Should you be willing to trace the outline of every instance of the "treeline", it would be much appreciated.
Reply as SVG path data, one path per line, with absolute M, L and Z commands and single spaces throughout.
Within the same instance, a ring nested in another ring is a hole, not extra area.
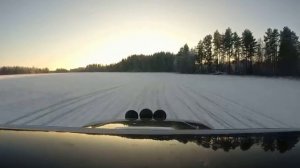
M 195 53 L 197 69 L 195 70 L 202 73 L 207 73 L 219 71 L 225 72 L 231 74 L 246 74 L 269 75 L 300 75 L 300 45 L 297 34 L 285 26 L 280 32 L 276 29 L 269 28 L 265 33 L 264 37 L 257 40 L 254 37 L 251 31 L 247 29 L 243 31 L 242 35 L 240 37 L 236 32 L 232 32 L 230 28 L 226 29 L 224 35 L 215 30 L 214 35 L 208 35 L 203 38 L 205 39 L 200 40 L 196 48 L 190 52 Z
M 201 39 L 196 47 L 190 49 L 188 45 L 184 45 L 177 54 L 161 52 L 146 56 L 147 55 L 133 55 L 115 64 L 108 65 L 92 64 L 85 67 L 73 69 L 69 70 L 72 72 L 168 72 L 191 73 L 218 73 L 254 75 L 300 75 L 300 44 L 298 36 L 292 30 L 285 26 L 280 32 L 278 29 L 267 29 L 263 38 L 256 39 L 251 31 L 247 29 L 243 31 L 241 35 L 231 30 L 231 28 L 227 28 L 223 34 L 216 30 L 213 35 L 207 35 L 202 39 Z
M 161 52 L 151 55 L 133 55 L 121 60 L 121 61 L 115 64 L 107 65 L 95 64 L 87 65 L 86 67 L 82 68 L 71 69 L 70 71 L 73 72 L 174 72 L 174 65 L 175 55 L 171 53 L 167 52 Z
M 31 67 L 13 66 L 2 66 L 4 67 L 0 67 L 0 75 L 4 75 L 21 74 L 30 74 L 47 73 L 62 73 L 71 72 L 68 70 L 63 68 L 59 68 L 53 71 L 51 71 L 47 68 L 41 68 Z
M 18 74 L 27 74 L 44 73 L 49 73 L 49 69 L 47 68 L 42 68 L 28 67 L 12 66 L 14 67 L 3 66 L 5 67 L 0 67 L 0 75 Z
M 247 29 L 243 31 L 241 35 L 231 30 L 231 28 L 227 28 L 224 33 L 220 33 L 217 29 L 213 34 L 206 35 L 196 46 L 190 49 L 187 44 L 181 48 L 177 54 L 166 52 L 161 52 L 150 55 L 133 55 L 126 58 L 117 63 L 108 65 L 93 64 L 82 67 L 69 70 L 60 68 L 50 72 L 47 68 L 41 69 L 37 68 L 17 67 L 4 67 L 0 68 L 0 74 L 14 74 L 37 73 L 43 73 L 54 72 L 58 73 L 73 72 L 167 72 L 190 73 L 221 73 L 247 75 L 288 75 L 293 76 L 300 75 L 300 45 L 299 38 L 296 33 L 287 27 L 282 30 L 268 28 L 263 37 L 256 39 L 251 31 Z

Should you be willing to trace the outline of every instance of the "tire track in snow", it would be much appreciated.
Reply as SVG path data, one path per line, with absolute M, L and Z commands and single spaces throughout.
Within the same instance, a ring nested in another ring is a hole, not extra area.
M 52 125 L 50 124 L 65 116 L 73 112 L 90 104 L 100 99 L 100 100 L 104 98 L 109 95 L 113 94 L 117 89 L 115 89 L 108 92 L 109 93 L 104 93 L 100 95 L 99 95 L 96 97 L 92 98 L 86 102 L 76 106 L 73 108 L 69 110 L 65 111 L 61 113 L 60 113 L 50 120 L 47 121 L 42 124 L 43 125 Z M 45 114 L 47 115 L 43 115 L 43 116 L 26 123 L 24 124 L 27 124 L 37 120 L 50 114 L 50 113 Z
M 160 84 L 160 87 L 156 88 L 156 93 L 155 91 L 156 95 L 155 98 L 156 96 L 156 103 L 157 109 L 162 109 L 162 103 L 161 105 L 162 100 L 160 99 L 161 97 L 160 93 L 161 95 L 161 90 L 164 90 L 164 85 Z
M 269 116 L 264 114 L 252 109 L 251 108 L 241 104 L 235 101 L 228 98 L 224 97 L 220 95 L 214 94 L 214 96 L 222 98 L 227 101 L 227 102 L 232 104 L 235 105 L 239 106 L 245 109 L 247 109 L 247 111 L 251 111 L 250 112 L 255 114 L 258 115 L 258 118 L 262 117 L 263 118 L 268 119 L 266 120 L 271 120 L 274 124 L 279 126 L 280 127 L 284 126 L 285 127 L 290 128 L 290 126 L 284 123 Z
M 118 86 L 116 86 L 104 89 L 97 90 L 97 91 L 82 95 L 64 100 L 59 102 L 42 108 L 37 110 L 23 115 L 15 119 L 9 121 L 4 124 L 12 124 L 30 117 L 35 115 L 39 113 L 42 113 L 48 110 L 50 110 L 48 113 L 50 112 L 51 113 L 56 111 L 67 106 L 69 106 L 91 97 L 95 96 L 100 93 L 104 91 L 109 91 L 120 87 L 120 85 Z
M 91 106 L 87 106 L 87 104 L 82 106 L 83 105 L 79 106 L 76 110 L 75 108 L 74 111 L 67 113 L 60 117 L 57 117 L 56 119 L 48 124 L 57 125 L 67 126 L 63 123 L 65 123 L 65 121 L 73 121 L 71 122 L 66 122 L 68 123 L 72 123 L 71 126 L 73 125 L 74 122 L 77 123 L 78 120 L 81 127 L 82 126 L 89 124 L 88 123 L 99 121 L 94 119 L 99 115 L 108 114 L 106 109 L 116 102 L 112 101 L 118 94 L 113 94 L 117 91 L 115 90 L 111 92 L 111 93 L 100 96 L 94 99 L 90 100 L 88 104 L 91 104 Z M 98 107 L 98 108 L 97 112 L 93 112 L 93 113 L 89 110 L 86 109 L 78 111 L 77 109 L 81 109 L 85 107 L 94 107 L 95 109 L 95 106 Z M 101 110 L 99 110 L 99 106 L 100 108 L 101 106 Z M 82 121 L 87 121 L 83 123 Z M 73 112 L 75 113 L 77 114 L 73 114 Z M 76 125 L 78 126 L 78 124 L 75 124 Z M 96 103 L 97 100 L 97 105 Z
M 196 106 L 198 110 L 199 109 L 197 112 L 193 110 L 180 96 L 176 95 L 182 104 L 184 104 L 187 108 L 191 109 L 190 110 L 199 121 L 204 120 L 197 115 L 198 113 L 200 111 L 205 112 L 209 117 L 215 121 L 211 123 L 216 123 L 220 125 L 224 128 L 232 128 L 232 125 L 227 122 L 226 121 L 222 119 L 211 111 L 206 108 L 200 104 L 196 101 L 195 102 L 195 97 L 189 94 L 188 95 L 186 91 L 184 91 L 179 85 L 178 89 L 179 88 L 183 94 L 181 94 L 186 96 L 182 96 L 193 102 Z M 203 121 L 206 122 L 209 126 L 213 126 L 207 121 Z M 204 122 L 203 124 L 205 124 Z
M 235 109 L 235 113 L 240 114 L 238 115 L 250 122 L 252 122 L 262 127 L 262 128 L 266 128 L 267 126 L 263 123 L 252 119 L 252 118 L 256 118 L 266 120 L 270 120 L 266 123 L 272 123 L 272 125 L 278 125 L 276 126 L 281 127 L 283 126 L 288 128 L 289 126 L 279 121 L 272 118 L 271 117 L 256 111 L 250 108 L 235 101 L 220 95 L 214 94 L 216 93 L 209 91 L 205 91 L 209 93 L 210 93 L 211 96 L 214 96 L 225 101 L 233 106 L 234 106 L 238 107 L 244 110 L 244 113 L 239 112 L 236 110 Z M 215 104 L 221 108 L 228 108 L 223 105 L 218 104 L 218 103 L 207 96 L 205 96 L 198 91 L 194 91 L 196 92 L 202 97 Z M 258 116 L 255 117 L 249 115 L 249 113 L 251 113 Z M 189 89 L 193 90 L 192 88 L 188 86 Z M 250 117 L 248 117 L 244 116 L 247 115 Z
M 234 114 L 232 114 L 230 110 L 223 106 L 219 104 L 214 100 L 213 100 L 210 98 L 206 96 L 205 96 L 199 92 L 197 91 L 193 91 L 193 89 L 187 86 L 186 87 L 188 92 L 190 92 L 190 93 L 195 95 L 195 96 L 203 98 L 203 99 L 212 104 L 220 108 L 220 110 L 223 110 L 221 111 L 226 113 L 225 114 L 229 116 L 236 121 L 237 121 L 241 124 L 247 127 L 247 128 L 251 128 L 252 126 L 248 124 L 244 121 L 242 120 Z M 255 123 L 255 124 L 260 126 L 263 127 L 267 127 L 263 124 L 253 120 L 249 120 L 249 118 L 248 118 L 243 115 L 240 114 L 242 113 L 238 113 L 240 117 L 244 119 L 249 121 L 251 123 Z
M 135 87 L 135 92 L 133 93 L 136 93 L 131 100 L 131 102 L 128 102 L 124 108 L 122 108 L 127 110 L 120 110 L 119 114 L 114 115 L 113 118 L 121 119 L 125 119 L 124 118 L 126 111 L 130 110 L 134 110 L 138 112 L 138 113 L 143 109 L 148 108 L 152 110 L 153 112 L 161 107 L 157 101 L 155 101 L 155 97 L 156 99 L 158 95 L 157 93 L 160 91 L 158 86 L 153 84 L 146 81 L 141 84 L 140 85 L 140 90 L 137 90 Z M 131 85 L 132 87 L 135 85 Z
M 125 117 L 125 112 L 129 110 L 130 105 L 130 102 L 128 102 L 128 97 L 126 96 L 124 100 L 122 100 L 122 96 L 127 95 L 123 93 L 118 93 L 114 95 L 113 98 L 110 98 L 110 101 L 107 101 L 103 109 L 103 113 L 99 114 L 95 116 L 92 122 L 98 122 L 110 120 L 124 119 Z M 131 90 L 129 89 L 125 89 L 121 90 L 126 92 L 125 93 Z M 127 87 L 132 85 L 128 85 L 125 87 Z M 116 106 L 116 102 L 118 102 L 117 104 Z M 122 118 L 121 116 L 122 114 Z
M 167 114 L 171 114 L 174 118 L 175 120 L 179 120 L 179 118 L 177 114 L 175 112 L 176 109 L 172 108 L 174 107 L 170 105 L 172 104 L 170 103 L 167 95 L 168 95 L 167 93 L 167 89 L 164 88 L 166 88 L 166 83 L 164 83 L 164 87 L 163 89 L 165 90 L 161 91 L 163 92 L 163 99 L 165 103 L 164 104 L 166 105 L 166 109 L 162 109 L 165 111 L 166 111 Z M 168 88 L 169 90 L 172 86 L 170 83 L 168 86 Z M 174 91 L 174 87 L 173 85 L 173 89 Z M 173 97 L 172 94 L 171 96 Z M 171 117 L 166 117 L 169 118 Z
M 135 87 L 135 91 L 130 95 L 133 95 L 133 98 L 127 103 L 122 106 L 123 107 L 119 109 L 121 110 L 110 118 L 115 119 L 124 119 L 125 117 L 125 113 L 129 110 L 134 110 L 139 113 L 140 111 L 143 107 L 141 107 L 142 102 L 141 97 L 146 93 L 144 93 L 146 89 L 146 85 L 141 85 L 140 89 L 142 89 L 138 91 Z M 130 85 L 128 86 L 132 87 L 135 85 Z M 130 89 L 125 90 L 128 91 L 130 91 Z M 122 110 L 123 109 L 125 110 Z
M 122 119 L 126 118 L 125 117 L 125 114 L 126 110 L 125 111 L 121 109 L 126 109 L 126 107 L 128 107 L 128 103 L 123 103 L 125 102 L 119 103 L 122 105 L 117 107 L 116 108 L 115 103 L 120 101 L 116 101 L 119 97 L 120 99 L 119 93 L 117 93 L 111 98 L 109 99 L 112 101 L 107 101 L 105 105 L 102 110 L 104 111 L 101 113 L 100 113 L 93 118 L 95 118 L 93 122 L 98 122 L 110 120 L 117 120 L 119 115 L 123 115 Z M 109 109 L 113 107 L 113 111 L 112 111 Z
M 245 116 L 246 114 L 247 116 L 247 112 L 243 113 L 237 112 L 238 111 L 234 112 L 239 115 L 239 116 L 245 120 L 249 121 L 250 123 L 254 123 L 259 126 L 263 128 L 264 128 L 268 127 L 262 123 L 258 122 L 260 121 L 252 120 L 252 119 Z M 224 112 L 227 112 L 225 113 L 232 115 L 230 116 L 235 116 L 235 114 L 230 114 L 231 113 L 230 110 L 225 110 L 227 108 L 225 107 L 224 106 L 217 103 L 206 96 L 202 95 L 199 95 L 208 101 L 214 104 L 219 107 L 224 109 Z M 245 121 L 239 120 L 238 117 L 233 117 L 237 119 L 242 123 L 245 123 Z M 249 128 L 251 128 L 250 125 L 249 126 L 248 124 Z
M 179 109 L 182 110 L 182 107 L 188 108 L 187 109 L 186 111 L 180 111 L 181 114 L 187 114 L 188 112 L 191 116 L 184 120 L 200 122 L 212 128 L 214 127 L 202 118 L 195 114 L 198 113 L 189 106 L 184 100 L 186 94 L 184 91 L 183 93 L 178 95 L 178 94 L 180 90 L 178 90 L 180 84 L 172 82 L 173 83 L 169 83 L 167 88 L 164 92 L 163 96 L 166 103 L 167 109 L 170 109 L 168 110 L 172 112 L 168 113 L 171 114 L 174 116 L 175 120 L 182 120 L 188 116 L 186 115 L 184 115 L 184 118 L 178 116 L 176 112 L 179 110 L 174 107 L 176 106 L 172 106 L 169 104 L 171 104 L 168 98 L 166 97 L 170 97 L 172 98 L 174 102 L 171 103 L 175 104 L 173 103 L 179 103 L 177 104 L 182 105 L 184 106 L 180 106 Z M 210 116 L 210 115 L 209 111 L 208 113 L 204 113 L 206 114 Z M 192 118 L 196 118 L 197 120 L 198 121 L 191 119 Z M 209 118 L 215 120 L 214 117 L 211 117 Z M 166 91 L 168 90 L 169 92 Z M 170 94 L 167 94 L 168 93 Z M 177 101 L 179 102 L 176 102 Z
M 142 86 L 140 93 L 138 93 L 132 101 L 133 101 L 131 105 L 136 109 L 132 109 L 131 107 L 128 107 L 128 110 L 136 110 L 138 112 L 142 110 L 143 109 L 147 108 L 153 110 L 154 107 L 152 106 L 155 106 L 152 100 L 153 95 L 152 94 L 153 87 L 153 83 L 144 83 L 140 86 Z

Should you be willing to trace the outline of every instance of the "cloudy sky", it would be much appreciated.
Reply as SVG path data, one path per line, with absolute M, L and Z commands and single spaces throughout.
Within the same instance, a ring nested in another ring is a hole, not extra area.
M 281 29 L 287 25 L 299 35 L 300 31 L 300 0 L 294 0 L 0 0 L 0 66 L 6 65 L 11 66 L 15 65 L 24 66 L 47 67 L 53 69 L 62 67 L 71 68 L 82 66 L 92 63 L 98 63 L 107 64 L 116 62 L 132 54 L 151 54 L 158 51 L 169 51 L 175 53 L 186 43 L 193 48 L 206 34 L 212 34 L 216 29 L 223 33 L 228 26 L 240 34 L 246 28 L 250 29 L 256 37 L 262 37 L 268 27 Z

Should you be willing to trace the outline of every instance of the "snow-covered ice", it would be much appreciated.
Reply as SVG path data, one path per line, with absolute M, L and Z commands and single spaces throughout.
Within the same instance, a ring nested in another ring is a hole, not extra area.
M 227 76 L 201 75 L 194 75 L 167 73 L 69 73 L 63 74 L 23 75 L 0 76 L 0 124 L 13 124 L 53 126 L 82 126 L 92 122 L 119 119 L 123 119 L 126 111 L 130 109 L 138 111 L 144 108 L 149 108 L 153 110 L 162 109 L 166 111 L 169 120 L 187 120 L 200 122 L 214 128 L 300 128 L 300 80 L 279 78 L 253 77 Z

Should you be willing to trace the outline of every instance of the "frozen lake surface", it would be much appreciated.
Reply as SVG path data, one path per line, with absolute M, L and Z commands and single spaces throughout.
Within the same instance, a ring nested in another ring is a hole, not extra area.
M 166 73 L 70 73 L 64 74 L 21 75 L 0 76 L 0 124 L 59 126 L 82 126 L 92 122 L 119 119 L 123 119 L 126 111 L 132 109 L 138 111 L 144 108 L 149 108 L 154 111 L 161 108 L 166 111 L 169 120 L 187 120 L 200 122 L 214 128 L 280 128 L 295 127 L 300 128 L 300 80 L 279 78 L 253 77 L 227 76 L 201 75 L 193 75 Z

